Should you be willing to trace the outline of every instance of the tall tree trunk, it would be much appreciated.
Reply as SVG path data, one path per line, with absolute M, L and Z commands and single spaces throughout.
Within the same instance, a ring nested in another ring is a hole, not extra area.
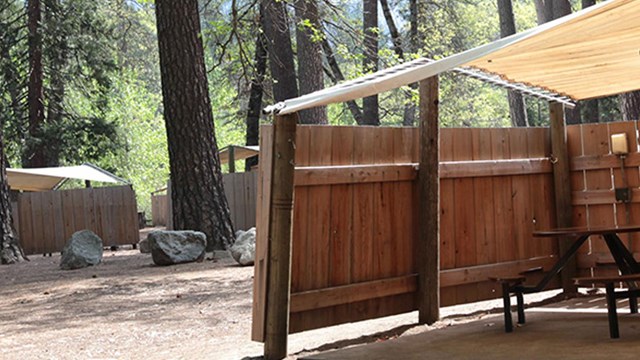
M 364 53 L 363 60 L 363 73 L 377 72 L 378 68 L 378 15 L 377 0 L 363 0 L 363 41 L 364 45 L 363 48 Z M 365 124 L 378 126 L 380 123 L 379 115 L 378 96 L 374 95 L 363 99 L 363 119 Z
M 580 102 L 582 122 L 585 123 L 596 123 L 600 122 L 600 107 L 598 99 L 593 99 Z M 581 3 L 582 9 L 595 5 L 595 0 L 582 0 Z
M 255 46 L 254 69 L 254 77 L 251 82 L 247 116 L 246 123 L 247 128 L 246 133 L 246 145 L 259 145 L 259 124 L 262 107 L 263 88 L 263 84 L 266 72 L 267 58 L 267 53 L 266 42 L 263 31 L 259 31 L 257 37 Z M 258 163 L 258 157 L 254 156 L 245 160 L 245 170 L 249 171 L 252 167 Z M 263 13 L 263 7 L 260 5 L 260 12 Z
M 329 77 L 333 82 L 335 84 L 345 80 L 345 78 L 329 42 L 326 37 L 326 33 L 324 33 L 322 39 L 322 47 L 328 64 L 330 69 Z M 355 121 L 359 125 L 364 125 L 363 115 L 361 109 L 354 100 L 346 102 L 347 106 Z
M 6 170 L 7 164 L 4 148 L 3 132 L 2 129 L 4 124 L 0 124 L 0 264 L 10 264 L 26 260 L 22 249 L 19 243 L 17 235 L 13 228 L 12 210 L 9 193 Z
M 553 10 L 553 0 L 535 0 L 535 6 L 538 26 L 554 19 Z
M 509 90 L 507 92 L 509 105 L 511 122 L 513 127 L 524 127 L 528 126 L 528 122 L 525 103 L 522 94 L 517 91 Z M 506 37 L 516 33 L 516 29 L 511 0 L 498 0 L 497 4 L 500 22 L 500 29 L 501 37 Z
M 207 250 L 224 249 L 233 243 L 234 236 L 228 204 L 224 192 L 211 106 L 209 97 L 197 0 L 174 1 L 170 0 L 156 0 L 156 12 L 159 53 L 165 121 L 166 125 L 171 175 L 173 215 L 173 224 L 175 229 L 185 229 L 202 231 L 208 236 Z
M 269 58 L 269 66 L 273 80 L 274 80 L 273 89 L 274 100 L 277 102 L 293 98 L 298 97 L 298 88 L 289 28 L 289 23 L 284 1 L 262 0 L 264 8 L 264 30 L 267 41 L 267 46 Z
M 394 52 L 400 61 L 405 61 L 405 56 L 401 36 L 396 25 L 387 0 L 380 0 L 380 2 L 383 12 L 392 40 Z M 405 103 L 403 115 L 403 126 L 413 126 L 415 119 L 415 109 L 416 109 L 411 91 L 405 91 Z M 409 86 L 416 88 L 417 84 L 414 83 Z
M 29 124 L 28 128 L 29 138 L 26 149 L 23 166 L 26 167 L 42 167 L 46 166 L 46 162 L 45 149 L 42 143 L 42 129 L 45 119 L 43 96 L 43 77 L 42 54 L 42 43 L 40 27 L 41 17 L 41 7 L 40 0 L 28 0 L 28 25 L 29 35 L 28 39 L 29 57 L 29 79 L 28 94 Z
M 57 36 L 53 37 L 48 49 L 49 57 L 48 68 L 49 88 L 46 93 L 47 103 L 47 123 L 52 125 L 61 124 L 63 113 L 63 105 L 65 94 L 65 81 L 63 77 L 63 70 L 67 62 L 67 55 L 68 47 L 65 31 L 59 31 Z M 61 144 L 57 140 L 58 136 L 62 137 L 62 134 L 46 134 L 44 141 L 47 151 L 45 155 L 47 166 L 59 166 L 60 162 Z M 62 21 L 63 16 L 68 16 L 68 14 L 63 14 L 61 10 L 62 6 L 59 0 L 51 0 L 45 3 L 45 21 L 48 25 L 49 31 L 53 29 L 60 30 L 58 22 Z
M 418 54 L 420 49 L 420 41 L 418 35 L 419 30 L 418 27 L 418 15 L 419 11 L 418 6 L 418 0 L 410 0 L 409 5 L 409 20 L 410 24 L 409 35 L 409 53 Z M 415 103 L 412 98 L 409 103 L 405 107 L 403 117 L 403 126 L 414 126 L 416 119 L 416 112 L 417 108 Z M 418 87 L 418 83 L 413 83 L 409 85 L 413 91 L 417 91 Z
M 320 30 L 318 12 L 316 0 L 296 0 L 296 5 L 295 10 L 297 21 L 296 31 L 298 66 L 298 75 L 300 95 L 311 93 L 320 90 L 324 88 L 324 76 L 322 60 L 322 47 L 321 42 L 314 34 Z M 326 106 L 320 106 L 305 110 L 299 112 L 299 118 L 300 123 L 307 124 L 327 124 L 328 122 Z
M 640 120 L 640 91 L 634 91 L 619 95 L 620 110 L 624 121 Z

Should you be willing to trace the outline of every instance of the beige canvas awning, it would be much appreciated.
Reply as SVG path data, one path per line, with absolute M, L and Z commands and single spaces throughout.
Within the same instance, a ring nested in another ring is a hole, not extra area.
M 21 169 L 7 168 L 8 183 L 11 190 L 36 191 L 48 191 L 54 189 L 66 179 L 74 179 L 113 183 L 126 183 L 128 182 L 92 164 L 86 163 L 79 166 L 41 168 Z
M 303 109 L 362 98 L 397 88 L 458 67 L 471 67 L 496 75 L 513 82 L 524 84 L 577 100 L 606 96 L 640 89 L 640 0 L 610 0 L 537 27 L 434 62 L 424 58 L 405 63 L 391 68 L 268 107 L 264 111 L 284 114 L 296 112 Z
M 229 162 L 230 156 L 231 151 L 233 151 L 233 156 L 234 160 L 242 160 L 259 154 L 259 146 L 250 146 L 234 145 L 230 145 L 225 147 L 219 151 L 220 161 L 223 164 Z

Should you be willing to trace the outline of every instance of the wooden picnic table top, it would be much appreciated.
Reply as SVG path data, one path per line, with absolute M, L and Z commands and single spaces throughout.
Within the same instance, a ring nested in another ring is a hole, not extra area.
M 562 236 L 579 237 L 587 235 L 597 235 L 619 233 L 640 232 L 640 224 L 636 225 L 608 226 L 599 226 L 559 228 L 543 230 L 537 230 L 533 232 L 533 237 L 558 237 Z

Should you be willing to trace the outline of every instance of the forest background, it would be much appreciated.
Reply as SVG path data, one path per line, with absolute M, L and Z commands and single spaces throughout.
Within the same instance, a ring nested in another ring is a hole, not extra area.
M 153 1 L 114 0 L 0 0 L 0 120 L 5 138 L 5 151 L 11 167 L 74 165 L 88 161 L 131 181 L 137 194 L 139 209 L 150 212 L 150 192 L 165 185 L 169 177 L 169 160 L 164 122 L 154 7 Z M 594 0 L 301 0 L 280 2 L 253 0 L 204 0 L 199 3 L 208 80 L 218 148 L 233 144 L 257 144 L 256 125 L 270 123 L 271 119 L 258 110 L 267 105 L 422 56 L 437 59 L 478 46 L 594 4 Z M 514 98 L 505 90 L 451 71 L 441 77 L 441 127 L 462 127 L 546 126 L 548 122 L 546 101 L 533 98 Z M 412 126 L 416 117 L 417 88 L 408 86 L 372 99 L 329 106 L 318 113 L 301 114 L 303 122 L 353 125 Z M 635 98 L 619 96 L 584 103 L 568 118 L 574 123 L 618 120 L 638 116 L 624 108 Z M 265 5 L 283 9 L 287 16 L 280 18 L 265 13 Z M 284 75 L 274 70 L 273 64 L 294 67 Z M 34 101 L 33 85 L 41 85 L 40 101 Z M 41 69 L 33 71 L 34 53 L 41 58 Z

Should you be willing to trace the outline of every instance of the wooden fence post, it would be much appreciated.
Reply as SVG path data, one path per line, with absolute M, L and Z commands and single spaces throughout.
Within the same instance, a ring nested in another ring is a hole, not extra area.
M 229 167 L 228 172 L 231 173 L 235 173 L 235 146 L 231 145 L 230 145 L 228 149 L 228 165 Z
M 272 164 L 272 177 L 268 242 L 268 256 L 266 314 L 264 356 L 266 360 L 281 359 L 287 356 L 287 342 L 289 323 L 291 271 L 291 251 L 293 206 L 295 145 L 297 113 L 275 117 Z
M 550 128 L 552 148 L 552 155 L 554 159 L 553 171 L 556 214 L 557 227 L 572 227 L 572 221 L 571 189 L 570 176 L 570 169 L 563 106 L 561 103 L 553 102 L 549 102 Z M 572 280 L 576 276 L 577 264 L 574 256 L 567 264 L 561 273 L 561 281 L 563 290 L 567 294 L 576 294 L 576 288 Z M 560 238 L 558 244 L 560 254 L 564 254 L 572 244 L 572 239 Z
M 420 132 L 420 156 L 418 182 L 419 217 L 423 218 L 419 222 L 419 234 L 418 241 L 419 261 L 418 293 L 419 323 L 431 324 L 439 320 L 440 294 L 440 283 L 439 278 L 440 262 L 439 191 L 439 162 L 438 107 L 439 103 L 438 86 L 438 76 L 419 81 L 419 90 L 420 100 L 419 104 L 420 114 L 419 124 Z

